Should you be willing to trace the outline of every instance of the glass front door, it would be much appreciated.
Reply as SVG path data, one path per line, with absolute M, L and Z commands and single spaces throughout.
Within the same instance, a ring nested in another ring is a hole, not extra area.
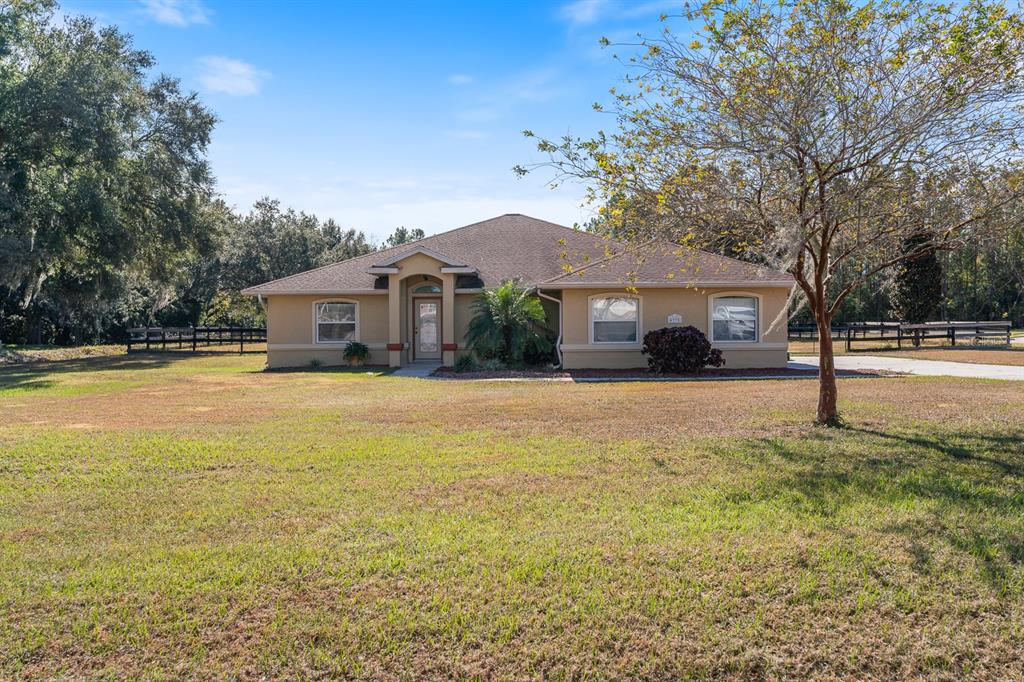
M 416 299 L 415 306 L 414 332 L 415 336 L 415 359 L 441 359 L 440 301 L 436 299 Z

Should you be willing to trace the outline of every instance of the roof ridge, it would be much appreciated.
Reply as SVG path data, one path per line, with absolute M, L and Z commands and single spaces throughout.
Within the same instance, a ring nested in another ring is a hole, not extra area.
M 520 216 L 531 220 L 574 232 L 579 232 L 573 228 L 523 214 L 517 213 L 505 213 L 448 230 L 423 237 L 413 241 L 373 251 L 367 253 L 337 261 L 258 284 L 246 287 L 243 291 L 278 283 L 300 276 L 316 272 L 339 265 L 343 263 L 347 264 L 371 257 L 380 257 L 436 238 L 499 219 L 508 216 Z

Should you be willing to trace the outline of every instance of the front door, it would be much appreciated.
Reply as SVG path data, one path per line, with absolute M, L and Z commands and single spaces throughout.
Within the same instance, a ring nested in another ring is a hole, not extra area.
M 441 299 L 432 299 L 416 298 L 414 302 L 414 360 L 438 359 L 442 358 L 441 337 Z

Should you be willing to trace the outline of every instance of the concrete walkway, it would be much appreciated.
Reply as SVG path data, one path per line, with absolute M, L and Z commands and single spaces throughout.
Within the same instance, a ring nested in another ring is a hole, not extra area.
M 846 356 L 836 355 L 835 360 L 836 368 L 850 370 L 877 370 L 929 376 L 943 376 L 1024 381 L 1024 367 L 968 363 L 873 356 Z M 814 356 L 794 356 L 787 366 L 796 369 L 818 369 L 818 358 Z
M 390 375 L 396 377 L 427 378 L 435 371 L 441 367 L 441 362 L 415 362 L 402 366 Z

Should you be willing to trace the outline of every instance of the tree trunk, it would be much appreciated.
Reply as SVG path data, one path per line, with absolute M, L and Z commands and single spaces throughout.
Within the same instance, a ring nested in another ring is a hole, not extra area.
M 503 359 L 506 364 L 512 363 L 514 359 L 512 345 L 512 330 L 510 325 L 506 325 L 503 330 L 504 352 L 504 357 Z
M 823 312 L 816 312 L 815 316 L 819 335 L 819 395 L 816 420 L 818 424 L 832 426 L 837 425 L 839 421 L 837 406 L 837 391 L 833 344 L 831 333 L 831 318 Z
M 29 345 L 42 345 L 42 320 L 40 315 L 31 307 L 25 311 L 25 322 L 26 340 Z

